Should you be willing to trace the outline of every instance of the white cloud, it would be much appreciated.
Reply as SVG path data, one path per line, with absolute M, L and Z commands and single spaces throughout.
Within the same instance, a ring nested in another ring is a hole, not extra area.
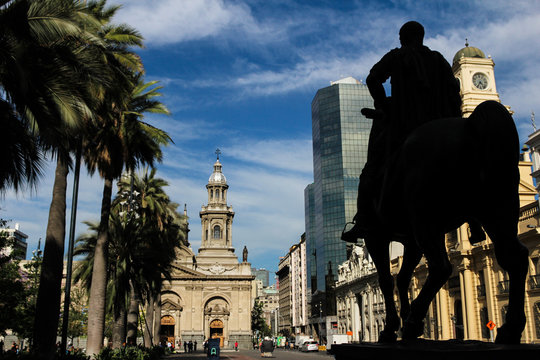
M 267 168 L 267 167 L 289 171 L 300 172 L 307 174 L 312 174 L 313 165 L 312 154 L 312 144 L 311 139 L 269 139 L 255 140 L 252 139 L 248 140 L 236 140 L 232 146 L 225 148 L 228 155 L 237 159 L 251 163 L 262 168 Z
M 219 0 L 199 0 L 195 1 L 185 0 L 132 0 L 123 4 L 123 8 L 118 12 L 115 21 L 127 23 L 138 29 L 149 43 L 156 45 L 197 40 L 215 36 L 220 36 L 226 33 L 240 33 L 246 36 L 260 36 L 264 34 L 272 34 L 256 21 L 252 15 L 249 7 L 239 2 L 234 2 Z

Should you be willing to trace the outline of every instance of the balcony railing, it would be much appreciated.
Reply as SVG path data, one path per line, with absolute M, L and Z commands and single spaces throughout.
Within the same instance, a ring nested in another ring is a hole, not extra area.
M 520 210 L 519 222 L 525 221 L 531 218 L 536 217 L 539 215 L 540 211 L 538 202 L 535 201 L 525 206 L 523 206 Z

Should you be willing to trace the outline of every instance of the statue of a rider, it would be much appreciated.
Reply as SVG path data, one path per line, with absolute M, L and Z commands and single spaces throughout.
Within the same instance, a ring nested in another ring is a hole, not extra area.
M 375 111 L 363 110 L 363 114 L 374 119 L 369 140 L 367 161 L 361 174 L 358 191 L 357 208 L 353 228 L 342 235 L 343 240 L 355 243 L 358 238 L 364 238 L 369 230 L 370 219 L 374 214 L 374 194 L 379 194 L 379 186 L 386 162 L 414 129 L 426 122 L 437 119 L 451 117 L 461 117 L 461 100 L 458 81 L 454 77 L 451 67 L 441 54 L 423 45 L 424 27 L 416 21 L 409 21 L 402 26 L 399 32 L 401 47 L 392 50 L 383 56 L 381 60 L 372 67 L 366 81 L 370 93 L 374 100 Z M 391 97 L 387 97 L 383 85 L 389 77 L 391 81 Z

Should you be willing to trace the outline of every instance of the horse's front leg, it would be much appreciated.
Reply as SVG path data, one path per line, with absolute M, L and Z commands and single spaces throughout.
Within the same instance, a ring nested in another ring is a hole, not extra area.
M 390 260 L 388 248 L 389 246 L 388 242 L 381 238 L 370 235 L 365 241 L 367 249 L 377 269 L 379 284 L 384 298 L 386 310 L 386 323 L 384 328 L 379 335 L 378 342 L 393 342 L 397 340 L 396 332 L 399 328 L 400 324 L 400 319 L 398 315 L 393 297 L 394 283 L 393 278 L 390 272 Z

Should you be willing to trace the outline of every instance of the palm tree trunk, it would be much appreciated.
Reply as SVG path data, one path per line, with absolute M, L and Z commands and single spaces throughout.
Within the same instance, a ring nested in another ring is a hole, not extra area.
M 113 180 L 105 177 L 101 211 L 101 216 L 98 234 L 98 238 L 95 249 L 94 261 L 91 286 L 89 298 L 88 327 L 87 349 L 86 354 L 94 358 L 100 351 L 103 345 L 104 335 L 105 310 L 106 302 L 107 269 L 108 249 L 108 232 Z
M 36 313 L 34 327 L 34 352 L 50 360 L 54 355 L 61 300 L 61 284 L 62 280 L 66 217 L 66 195 L 68 168 L 67 163 L 58 156 L 52 197 L 46 233 L 46 238 L 40 278 L 40 283 L 36 305 Z
M 112 336 L 113 348 L 116 349 L 121 348 L 126 338 L 126 312 L 125 303 L 116 311 L 114 311 L 115 315 Z
M 144 343 L 145 347 L 152 347 L 153 343 L 154 318 L 154 300 L 150 298 L 146 306 L 145 315 L 144 338 Z
M 162 294 L 158 293 L 154 305 L 155 314 L 154 323 L 154 345 L 159 345 L 160 341 L 160 337 L 161 317 L 161 295 Z
M 139 303 L 137 295 L 135 290 L 132 285 L 130 293 L 130 301 L 127 319 L 127 343 L 134 346 L 136 345 L 137 337 L 138 321 L 139 313 L 138 308 L 139 310 Z

